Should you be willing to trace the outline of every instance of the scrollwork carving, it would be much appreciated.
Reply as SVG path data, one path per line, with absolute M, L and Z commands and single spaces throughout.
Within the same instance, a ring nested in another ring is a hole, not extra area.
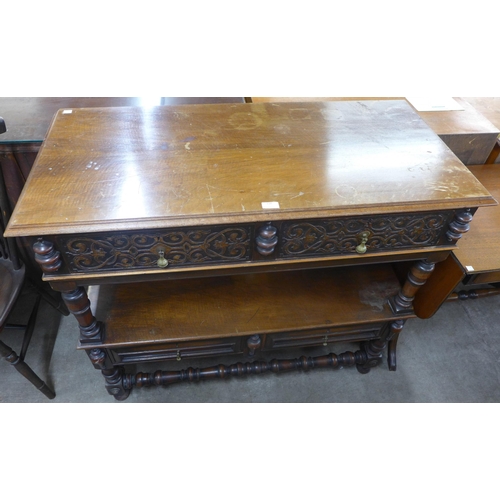
M 443 213 L 425 215 L 419 214 L 391 215 L 375 217 L 319 220 L 284 223 L 281 231 L 280 258 L 295 258 L 301 256 L 315 256 L 356 253 L 356 249 L 359 245 L 359 235 L 365 232 L 370 234 L 366 246 L 367 252 L 437 245 L 440 241 L 450 218 L 450 214 Z
M 74 272 L 108 270 L 154 268 L 158 260 L 158 254 L 161 250 L 171 266 L 196 265 L 208 263 L 243 261 L 251 259 L 251 226 L 247 227 L 211 227 L 203 229 L 193 229 L 189 228 L 158 231 L 152 231 L 145 234 L 130 233 L 105 235 L 98 237 L 91 235 L 67 239 L 61 242 L 60 247 L 70 270 Z

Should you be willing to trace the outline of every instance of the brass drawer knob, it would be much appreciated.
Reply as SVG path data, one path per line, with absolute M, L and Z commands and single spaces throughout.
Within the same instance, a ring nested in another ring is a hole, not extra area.
M 159 257 L 157 263 L 158 267 L 163 268 L 167 267 L 168 265 L 168 261 L 164 256 L 164 250 L 159 250 L 158 253 Z
M 359 234 L 358 233 L 357 239 L 359 243 L 355 248 L 356 252 L 360 254 L 364 254 L 367 250 L 366 244 L 370 235 L 370 233 L 366 231 Z

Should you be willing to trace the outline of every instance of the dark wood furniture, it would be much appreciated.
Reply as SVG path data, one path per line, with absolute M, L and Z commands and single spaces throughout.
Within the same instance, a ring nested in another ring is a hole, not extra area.
M 476 216 L 470 232 L 462 238 L 448 265 L 450 269 L 454 267 L 462 272 L 464 276 L 460 286 L 451 296 L 452 299 L 461 298 L 459 299 L 475 298 L 499 293 L 500 275 L 499 239 L 500 227 L 500 210 L 497 206 L 483 211 L 479 211 Z M 479 165 L 468 167 L 479 181 L 488 187 L 489 192 L 498 200 L 500 196 L 500 173 L 497 165 Z
M 16 97 L 12 98 L 0 97 L 0 113 L 6 126 L 6 131 L 0 135 L 0 168 L 3 174 L 11 212 L 14 209 L 39 150 L 54 116 L 59 109 L 68 108 L 87 108 L 149 106 L 153 103 L 162 105 L 197 104 L 243 103 L 245 98 L 239 97 L 158 97 L 154 98 L 134 97 Z M 37 280 L 41 283 L 41 273 L 39 268 L 32 259 L 32 255 L 23 239 L 17 239 L 18 250 L 31 280 Z M 53 294 L 53 301 L 59 300 L 58 294 Z M 50 286 L 46 292 L 50 293 Z
M 500 132 L 500 124 L 498 120 L 494 122 L 494 114 L 490 111 L 487 115 L 483 111 L 487 107 L 488 99 L 500 99 L 500 98 L 467 98 L 455 97 L 454 99 L 464 108 L 463 110 L 437 111 L 416 111 L 419 115 L 429 126 L 445 143 L 465 165 L 472 165 L 485 163 L 495 146 L 497 138 Z M 312 101 L 332 101 L 377 99 L 406 99 L 403 97 L 386 98 L 376 97 L 369 98 L 351 97 L 316 97 L 312 98 L 294 97 L 252 97 L 253 102 L 300 102 L 305 100 Z M 482 99 L 480 109 L 478 105 L 478 99 Z
M 500 129 L 500 97 L 464 97 L 463 99 L 471 105 L 495 126 Z M 500 163 L 500 134 L 496 142 L 493 150 L 485 163 Z
M 54 391 L 41 379 L 25 361 L 25 357 L 34 331 L 39 305 L 42 298 L 48 298 L 49 302 L 53 305 L 51 297 L 33 283 L 32 287 L 38 294 L 30 313 L 27 324 L 19 325 L 13 325 L 8 323 L 9 316 L 13 310 L 29 277 L 26 276 L 26 268 L 23 262 L 19 259 L 15 241 L 2 237 L 9 219 L 10 210 L 7 200 L 6 191 L 1 170 L 0 171 L 0 296 L 0 335 L 6 328 L 11 327 L 23 331 L 23 340 L 19 354 L 0 339 L 0 357 L 10 364 L 22 375 L 48 398 L 52 400 L 55 396 Z M 69 314 L 67 310 L 63 310 L 66 314 Z
M 230 104 L 137 108 L 71 109 L 58 111 L 6 232 L 7 236 L 31 238 L 36 258 L 53 288 L 59 291 L 80 325 L 80 347 L 104 376 L 108 392 L 121 401 L 127 397 L 132 387 L 318 367 L 356 366 L 363 374 L 379 363 L 387 347 L 389 368 L 396 370 L 396 340 L 407 318 L 432 316 L 451 290 L 431 285 L 435 264 L 446 259 L 469 226 L 476 208 L 497 203 L 405 101 L 366 101 L 362 102 Z M 124 366 L 144 362 L 208 357 L 231 353 L 244 358 L 235 364 L 149 373 L 129 373 Z M 281 348 L 326 345 L 340 341 L 361 342 L 356 352 L 267 361 L 267 353 L 277 355 Z
M 5 121 L 7 128 L 6 132 L 0 136 L 0 166 L 3 172 L 8 194 L 12 210 L 16 203 L 55 113 L 61 108 L 116 107 L 137 106 L 148 105 L 152 102 L 163 105 L 195 104 L 204 103 L 229 103 L 244 102 L 243 97 L 160 97 L 156 98 L 126 97 L 0 97 L 0 115 Z

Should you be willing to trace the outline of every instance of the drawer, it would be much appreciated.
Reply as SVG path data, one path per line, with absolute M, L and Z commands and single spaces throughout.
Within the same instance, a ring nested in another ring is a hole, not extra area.
M 445 237 L 449 224 L 453 217 L 453 212 L 440 212 L 438 213 L 425 213 L 396 215 L 392 214 L 380 216 L 324 219 L 284 222 L 280 229 L 278 254 L 280 259 L 294 259 L 304 257 L 322 257 L 330 255 L 373 253 L 395 250 L 414 249 L 451 243 Z
M 195 341 L 170 343 L 164 343 L 157 345 L 147 345 L 128 347 L 115 347 L 111 349 L 115 363 L 120 364 L 124 364 L 159 361 L 164 360 L 180 360 L 192 358 L 198 358 L 230 354 L 237 354 L 242 352 L 242 339 L 237 338 L 224 338 Z
M 304 347 L 325 346 L 331 343 L 338 342 L 357 342 L 379 338 L 383 324 L 372 325 L 358 325 L 350 327 L 326 329 L 286 333 L 279 333 L 266 336 L 262 350 L 270 350 L 285 349 L 295 347 Z
M 175 268 L 217 265 L 234 265 L 265 260 L 299 260 L 303 258 L 322 258 L 330 256 L 373 254 L 379 252 L 411 250 L 450 244 L 446 237 L 454 211 L 428 213 L 300 220 L 226 226 L 214 226 L 162 229 L 138 232 L 102 233 L 75 236 L 65 235 L 55 236 L 55 242 L 69 273 L 75 273 L 148 270 L 162 268 Z
M 191 266 L 221 263 L 237 263 L 251 260 L 253 225 L 242 226 L 211 226 L 204 228 L 179 228 L 159 230 L 152 230 L 145 232 L 130 232 L 56 237 L 56 242 L 68 270 L 73 273 L 86 272 L 149 269 L 161 267 L 174 267 Z M 162 255 L 166 265 L 160 265 Z

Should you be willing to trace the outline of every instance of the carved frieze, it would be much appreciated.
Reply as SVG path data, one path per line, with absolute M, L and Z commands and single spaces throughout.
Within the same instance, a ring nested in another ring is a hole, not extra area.
M 115 233 L 107 235 L 84 235 L 72 238 L 66 237 L 62 238 L 58 245 L 70 271 L 75 272 L 141 269 L 167 267 L 158 263 L 167 261 L 169 266 L 183 266 L 242 261 L 250 260 L 252 226 L 238 227 L 179 228 L 136 233 L 132 232 L 119 234 Z
M 360 241 L 368 252 L 400 249 L 435 245 L 439 244 L 447 227 L 452 214 L 446 213 L 418 214 L 388 215 L 372 217 L 364 217 L 286 222 L 282 225 L 279 252 L 280 258 L 293 258 L 311 256 L 323 256 L 339 254 L 359 253 Z

